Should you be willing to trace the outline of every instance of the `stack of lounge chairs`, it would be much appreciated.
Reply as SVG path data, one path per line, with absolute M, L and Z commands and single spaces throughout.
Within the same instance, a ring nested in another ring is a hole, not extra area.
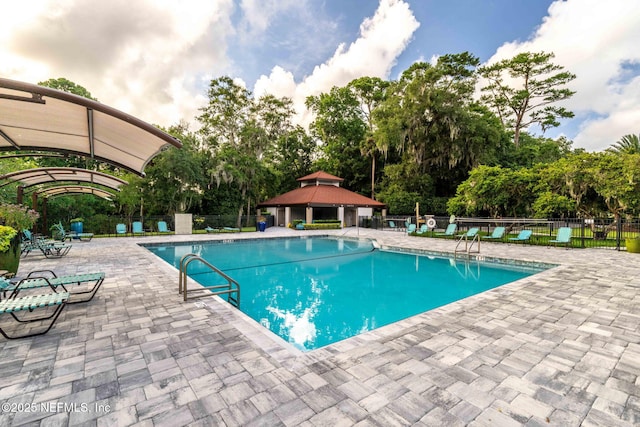
M 58 276 L 51 270 L 40 270 L 31 272 L 23 279 L 10 281 L 0 276 L 0 334 L 8 339 L 23 338 L 45 334 L 50 330 L 67 304 L 91 301 L 104 281 L 105 274 L 101 272 L 85 274 Z M 8 328 L 3 315 L 9 315 L 18 323 L 17 327 Z M 34 328 L 34 322 L 42 323 Z
M 22 232 L 23 238 L 21 244 L 21 256 L 26 256 L 33 251 L 41 251 L 43 255 L 48 258 L 58 258 L 67 255 L 73 245 L 67 243 L 41 238 L 43 237 L 35 236 L 28 230 L 23 230 Z

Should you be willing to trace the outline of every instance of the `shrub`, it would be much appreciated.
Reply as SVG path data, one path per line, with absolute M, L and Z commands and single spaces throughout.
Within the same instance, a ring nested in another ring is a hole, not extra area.
M 320 223 L 308 224 L 304 224 L 304 228 L 307 230 L 314 230 L 335 229 L 341 229 L 341 224 L 339 220 L 338 222 L 328 223 Z

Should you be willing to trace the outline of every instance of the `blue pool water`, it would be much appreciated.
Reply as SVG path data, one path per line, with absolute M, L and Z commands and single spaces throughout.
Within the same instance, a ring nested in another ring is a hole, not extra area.
M 241 310 L 255 320 L 298 348 L 304 351 L 315 349 L 400 320 L 531 275 L 537 271 L 500 267 L 494 265 L 468 262 L 439 257 L 375 250 L 371 242 L 328 238 L 294 238 L 204 243 L 170 246 L 150 246 L 146 248 L 177 268 L 182 255 L 193 253 L 202 257 L 237 281 L 241 288 Z M 193 263 L 189 267 L 189 276 L 205 285 L 209 279 L 218 284 L 220 279 Z

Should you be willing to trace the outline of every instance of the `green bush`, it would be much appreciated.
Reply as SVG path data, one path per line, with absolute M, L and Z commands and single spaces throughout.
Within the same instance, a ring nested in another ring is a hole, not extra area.
M 336 223 L 320 223 L 308 224 L 304 224 L 304 228 L 307 230 L 315 230 L 336 229 L 340 229 L 341 225 L 339 221 Z

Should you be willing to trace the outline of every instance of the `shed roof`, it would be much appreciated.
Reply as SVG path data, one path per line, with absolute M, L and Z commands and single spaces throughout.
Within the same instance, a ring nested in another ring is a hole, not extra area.
M 153 157 L 169 146 L 182 147 L 181 143 L 178 139 L 143 121 L 106 105 L 77 95 L 37 85 L 0 78 L 0 150 L 40 150 L 76 154 L 107 162 L 140 175 L 144 175 L 144 168 Z

